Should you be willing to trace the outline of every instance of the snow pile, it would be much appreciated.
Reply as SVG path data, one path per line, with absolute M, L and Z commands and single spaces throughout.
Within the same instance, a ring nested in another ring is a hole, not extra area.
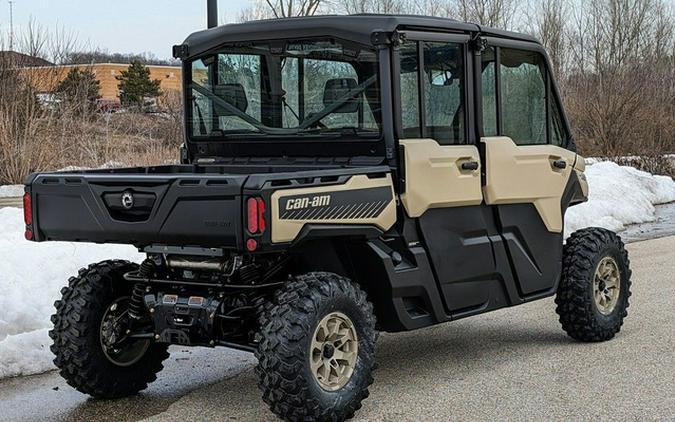
M 590 226 L 601 227 L 616 231 L 623 230 L 626 225 L 654 221 L 655 217 L 655 204 L 661 204 L 675 201 L 675 182 L 668 176 L 655 176 L 649 173 L 625 166 L 620 166 L 612 162 L 598 162 L 587 167 L 585 172 L 589 185 L 589 201 L 569 208 L 566 215 L 565 232 L 566 236 L 579 229 Z
M 24 185 L 2 185 L 0 188 L 0 198 L 13 197 L 22 197 L 24 193 Z
M 118 245 L 99 245 L 58 242 L 35 243 L 26 241 L 23 237 L 24 227 L 22 210 L 14 208 L 1 208 L 0 213 L 0 250 L 2 256 L 0 260 L 0 313 L 0 378 L 44 372 L 53 368 L 52 361 L 53 357 L 49 349 L 51 342 L 46 333 L 51 326 L 49 319 L 54 310 L 53 303 L 60 295 L 60 289 L 67 284 L 68 278 L 77 274 L 78 269 L 91 263 L 113 258 L 127 259 L 139 262 L 143 258 L 133 247 Z

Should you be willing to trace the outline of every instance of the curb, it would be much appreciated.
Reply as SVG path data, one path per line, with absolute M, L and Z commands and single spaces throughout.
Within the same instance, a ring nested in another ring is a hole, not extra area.
M 11 207 L 22 208 L 23 206 L 23 199 L 20 197 L 8 197 L 6 198 L 0 198 L 0 208 L 7 207 Z

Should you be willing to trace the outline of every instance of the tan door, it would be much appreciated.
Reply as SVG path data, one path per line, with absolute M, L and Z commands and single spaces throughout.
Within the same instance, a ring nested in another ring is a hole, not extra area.
M 487 205 L 515 204 L 533 204 L 549 233 L 560 233 L 563 229 L 563 219 L 561 205 L 561 199 L 576 161 L 576 154 L 563 148 L 552 145 L 534 145 L 518 146 L 509 137 L 490 137 L 482 139 L 486 153 L 486 184 L 483 191 Z
M 494 206 L 502 235 L 506 243 L 521 293 L 525 298 L 548 293 L 556 284 L 562 268 L 563 222 L 563 197 L 576 162 L 576 154 L 560 147 L 552 145 L 517 145 L 508 137 L 482 138 L 485 147 L 486 169 L 486 182 L 483 188 L 486 205 Z
M 405 191 L 401 196 L 401 201 L 408 215 L 414 218 L 419 217 L 429 209 L 477 205 L 482 202 L 480 170 L 480 160 L 478 150 L 474 145 L 439 145 L 434 139 L 404 139 L 399 142 L 404 148 L 405 158 Z

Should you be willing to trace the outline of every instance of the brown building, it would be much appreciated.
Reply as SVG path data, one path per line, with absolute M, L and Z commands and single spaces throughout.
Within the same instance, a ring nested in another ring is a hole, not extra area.
M 96 76 L 100 83 L 100 94 L 102 100 L 111 102 L 119 101 L 118 81 L 115 77 L 120 76 L 120 72 L 128 68 L 130 64 L 106 63 L 63 65 L 26 67 L 20 70 L 34 87 L 42 93 L 50 93 L 54 91 L 59 82 L 63 80 L 71 69 L 76 68 L 91 70 Z M 145 65 L 150 71 L 150 78 L 162 81 L 160 87 L 163 92 L 181 91 L 182 75 L 182 69 L 178 66 Z

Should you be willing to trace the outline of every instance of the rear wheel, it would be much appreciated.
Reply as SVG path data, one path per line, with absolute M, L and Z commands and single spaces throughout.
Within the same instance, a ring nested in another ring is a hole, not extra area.
M 49 333 L 54 342 L 51 348 L 56 357 L 54 362 L 69 385 L 86 394 L 99 398 L 117 398 L 135 394 L 146 388 L 148 384 L 156 379 L 156 374 L 163 368 L 162 361 L 168 357 L 167 345 L 159 344 L 149 339 L 127 339 L 127 321 L 131 287 L 122 277 L 127 272 L 137 270 L 138 265 L 123 261 L 105 261 L 80 270 L 79 275 L 69 280 L 69 286 L 62 289 L 62 299 L 55 302 L 56 312 L 52 317 L 54 328 Z
M 372 374 L 375 364 L 374 350 L 376 337 L 373 310 L 364 293 L 358 286 L 347 279 L 331 273 L 311 273 L 295 278 L 276 293 L 272 304 L 261 318 L 261 327 L 257 357 L 259 361 L 256 371 L 264 400 L 277 415 L 286 420 L 324 420 L 339 421 L 351 418 L 360 407 L 362 400 L 368 397 L 368 387 L 373 382 Z
M 574 232 L 567 241 L 564 250 L 563 275 L 556 298 L 557 309 L 563 329 L 572 337 L 581 341 L 604 341 L 613 338 L 620 330 L 629 305 L 631 272 L 629 266 L 628 254 L 619 236 L 608 230 L 597 228 L 589 228 Z

